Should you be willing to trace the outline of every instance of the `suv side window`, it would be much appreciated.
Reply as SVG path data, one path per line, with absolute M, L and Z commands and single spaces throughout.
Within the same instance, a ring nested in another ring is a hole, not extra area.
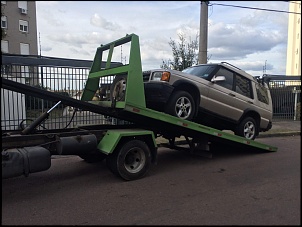
M 230 90 L 232 90 L 233 86 L 234 76 L 233 72 L 230 71 L 222 67 L 221 67 L 215 75 L 216 77 L 219 76 L 224 76 L 226 80 L 224 81 L 218 81 L 217 84 Z
M 251 86 L 251 81 L 248 79 L 244 77 L 237 74 L 236 75 L 236 80 L 235 87 L 235 91 L 240 94 L 252 99 L 253 98 Z
M 200 65 L 202 66 L 195 67 L 195 66 L 184 69 L 182 72 L 188 73 L 199 77 L 204 79 L 208 79 L 208 78 L 215 69 L 217 67 L 214 65 Z

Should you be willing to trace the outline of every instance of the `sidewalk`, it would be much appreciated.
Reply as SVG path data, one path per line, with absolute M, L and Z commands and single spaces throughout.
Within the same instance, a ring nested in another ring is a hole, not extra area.
M 277 121 L 273 121 L 272 127 L 273 128 L 266 132 L 260 132 L 258 138 L 264 137 L 281 136 L 302 135 L 301 134 L 301 121 L 287 120 L 279 120 Z

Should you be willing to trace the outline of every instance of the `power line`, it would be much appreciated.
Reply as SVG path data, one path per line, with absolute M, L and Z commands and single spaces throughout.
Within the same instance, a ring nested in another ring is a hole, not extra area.
M 277 10 L 267 9 L 252 7 L 238 6 L 234 5 L 222 4 L 216 3 L 212 3 L 211 6 L 215 5 L 226 6 L 233 7 L 242 8 L 251 9 L 260 10 L 267 11 L 276 12 L 285 13 L 300 14 L 301 16 L 301 13 L 292 12 Z

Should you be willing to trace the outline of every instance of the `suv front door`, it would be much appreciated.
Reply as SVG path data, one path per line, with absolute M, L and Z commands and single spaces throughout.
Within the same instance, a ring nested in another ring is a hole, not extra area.
M 210 86 L 208 98 L 209 104 L 207 107 L 208 110 L 224 118 L 237 122 L 243 114 L 244 110 L 251 107 L 253 104 L 253 99 L 251 85 L 251 81 L 244 77 L 235 73 L 228 69 L 221 67 L 217 72 L 213 78 L 220 76 L 226 77 L 224 81 L 209 82 L 209 86 Z

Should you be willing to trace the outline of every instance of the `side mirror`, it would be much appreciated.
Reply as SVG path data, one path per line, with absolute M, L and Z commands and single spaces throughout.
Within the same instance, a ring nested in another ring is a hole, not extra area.
M 225 76 L 214 76 L 211 80 L 211 82 L 215 83 L 213 82 L 225 81 L 226 80 Z

